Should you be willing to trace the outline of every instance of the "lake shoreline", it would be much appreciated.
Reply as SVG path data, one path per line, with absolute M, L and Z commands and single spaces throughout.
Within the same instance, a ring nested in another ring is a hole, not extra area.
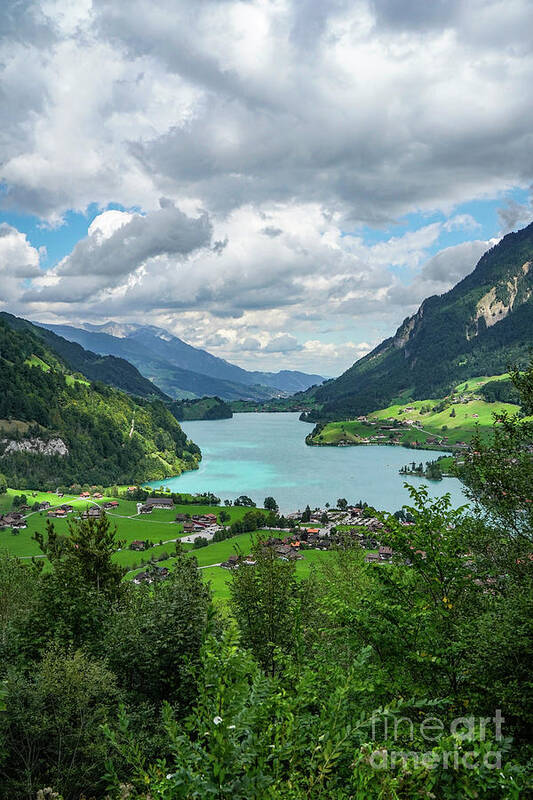
M 334 506 L 338 498 L 346 498 L 351 504 L 363 500 L 374 507 L 393 512 L 410 503 L 410 496 L 405 487 L 405 477 L 398 474 L 413 451 L 388 445 L 377 447 L 328 447 L 319 449 L 305 445 L 305 430 L 299 421 L 297 412 L 278 412 L 266 413 L 242 412 L 230 419 L 218 420 L 216 426 L 210 421 L 189 421 L 182 423 L 185 433 L 201 447 L 203 457 L 198 469 L 175 478 L 150 482 L 153 489 L 164 485 L 177 494 L 212 492 L 224 502 L 245 494 L 261 507 L 266 496 L 273 496 L 284 514 L 306 507 L 324 507 L 326 503 Z M 446 478 L 436 484 L 432 482 L 430 493 L 438 497 L 449 492 L 456 508 L 465 503 L 461 483 L 455 478 Z M 417 460 L 434 460 L 439 454 L 448 455 L 444 450 L 417 450 Z M 429 485 L 427 480 L 409 475 L 409 484 L 414 486 Z

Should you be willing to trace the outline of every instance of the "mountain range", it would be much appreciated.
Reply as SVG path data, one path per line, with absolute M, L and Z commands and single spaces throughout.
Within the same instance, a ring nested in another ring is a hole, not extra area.
M 323 376 L 288 370 L 282 370 L 276 373 L 246 370 L 217 357 L 206 351 L 192 346 L 165 330 L 154 326 L 109 322 L 102 325 L 83 324 L 76 326 L 35 323 L 95 353 L 123 358 L 135 365 L 143 376 L 151 381 L 170 397 L 180 399 L 205 396 L 217 396 L 225 400 L 247 399 L 260 400 L 289 395 L 323 382 Z
M 394 335 L 384 341 L 339 377 L 308 391 L 317 406 L 305 418 L 315 420 L 344 419 L 386 407 L 396 402 L 446 396 L 456 384 L 471 377 L 504 373 L 510 365 L 524 367 L 530 359 L 533 345 L 533 223 L 524 229 L 507 235 L 483 255 L 472 272 L 445 294 L 426 299 L 414 315 L 405 319 Z

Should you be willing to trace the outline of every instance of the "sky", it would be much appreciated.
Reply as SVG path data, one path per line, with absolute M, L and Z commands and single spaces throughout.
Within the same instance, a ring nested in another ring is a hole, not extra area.
M 2 0 L 0 15 L 0 309 L 37 321 L 69 323 L 119 321 L 160 326 L 198 347 L 252 370 L 299 369 L 328 376 L 337 375 L 386 337 L 430 295 L 443 293 L 472 270 L 482 254 L 505 234 L 533 220 L 533 2 L 525 0 L 121 0 Z

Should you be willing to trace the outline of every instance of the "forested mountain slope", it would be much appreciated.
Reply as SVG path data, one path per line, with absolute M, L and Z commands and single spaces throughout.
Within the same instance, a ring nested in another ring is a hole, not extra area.
M 77 372 L 73 374 L 65 360 L 29 328 L 21 326 L 16 330 L 7 325 L 5 318 L 0 320 L 0 472 L 6 475 L 9 484 L 22 488 L 50 487 L 74 483 L 111 484 L 156 479 L 196 467 L 200 458 L 199 448 L 189 441 L 176 420 L 162 401 L 133 398 L 123 392 L 99 383 L 91 383 Z
M 521 231 L 507 235 L 481 258 L 473 272 L 444 295 L 431 297 L 424 301 L 415 315 L 405 320 L 394 335 L 357 362 L 340 377 L 312 391 L 319 408 L 309 418 L 334 419 L 357 415 L 388 406 L 398 397 L 403 400 L 445 396 L 458 382 L 474 376 L 504 373 L 510 364 L 525 367 L 533 341 L 533 223 Z
M 168 399 L 162 390 L 142 375 L 137 368 L 122 358 L 107 355 L 103 356 L 85 349 L 77 343 L 68 340 L 45 328 L 35 325 L 24 319 L 2 312 L 0 316 L 0 320 L 13 329 L 29 331 L 65 361 L 72 371 L 78 371 L 91 381 L 101 381 L 138 397 Z

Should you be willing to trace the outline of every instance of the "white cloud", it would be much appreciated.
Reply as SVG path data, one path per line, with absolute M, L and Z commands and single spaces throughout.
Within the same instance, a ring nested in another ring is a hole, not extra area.
M 31 278 L 40 275 L 39 264 L 39 253 L 28 241 L 26 235 L 5 223 L 0 223 L 0 270 L 4 276 L 19 278 Z
M 474 0 L 471 4 L 411 1 L 399 4 L 385 0 L 327 3 L 266 0 L 136 0 L 52 1 L 28 4 L 32 12 L 21 16 L 19 5 L 9 0 L 12 35 L 0 44 L 3 85 L 10 113 L 3 121 L 2 171 L 8 190 L 3 202 L 56 220 L 69 208 L 83 209 L 91 202 L 155 208 L 160 193 L 172 196 L 186 212 L 185 201 L 204 205 L 210 212 L 227 211 L 244 203 L 317 202 L 354 220 L 389 221 L 411 210 L 449 208 L 459 201 L 490 194 L 532 180 L 532 106 L 527 101 L 533 81 L 533 57 L 529 32 L 533 23 L 533 6 L 526 0 Z
M 0 284 L 1 288 L 0 305 L 5 307 L 7 303 L 19 298 L 28 279 L 34 278 L 42 274 L 39 268 L 40 254 L 28 241 L 26 235 L 5 223 L 0 223 Z
M 47 0 L 41 3 L 6 0 L 4 34 L 0 33 L 0 69 L 5 109 L 0 142 L 0 207 L 36 214 L 49 225 L 60 225 L 67 210 L 114 204 L 136 211 L 102 211 L 69 255 L 46 274 L 38 273 L 38 255 L 20 232 L 9 233 L 18 257 L 8 256 L 9 296 L 27 316 L 154 321 L 228 358 L 233 353 L 273 366 L 280 351 L 307 369 L 338 370 L 393 328 L 425 295 L 443 291 L 472 268 L 485 246 L 473 217 L 453 212 L 461 201 L 498 196 L 533 180 L 533 60 L 533 5 L 527 0 L 473 0 L 469 3 L 378 0 L 127 0 Z M 399 217 L 441 210 L 446 218 L 367 244 L 361 233 L 363 223 L 391 230 Z M 502 233 L 529 219 L 531 207 L 510 202 L 501 212 Z M 435 253 L 444 234 L 476 239 Z

